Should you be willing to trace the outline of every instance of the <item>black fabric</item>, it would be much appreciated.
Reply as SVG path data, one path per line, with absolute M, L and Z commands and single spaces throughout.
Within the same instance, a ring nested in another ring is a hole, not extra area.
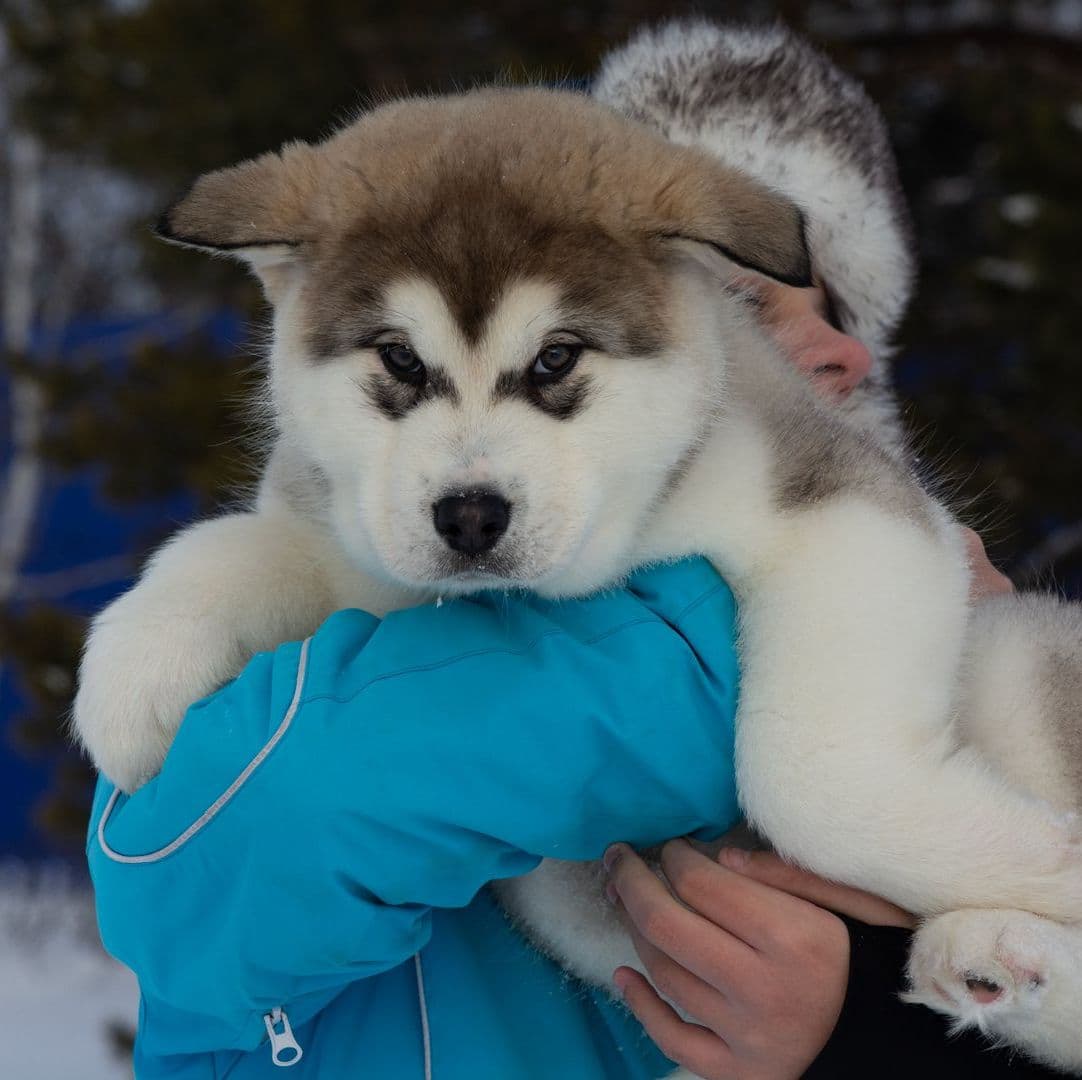
M 903 1003 L 898 995 L 905 989 L 905 965 L 912 932 L 900 928 L 870 926 L 842 916 L 850 935 L 850 978 L 841 1016 L 828 1044 L 804 1076 L 804 1080 L 966 1080 L 995 1080 L 1000 1077 L 1062 1080 L 1065 1074 L 1034 1063 L 1019 1053 L 992 1048 L 981 1034 L 968 1030 L 951 1037 L 947 1018 L 922 1006 Z

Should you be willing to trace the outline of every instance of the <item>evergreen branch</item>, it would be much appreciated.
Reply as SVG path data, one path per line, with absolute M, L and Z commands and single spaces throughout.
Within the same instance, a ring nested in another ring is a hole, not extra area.
M 1012 576 L 1020 586 L 1029 586 L 1037 584 L 1043 576 L 1056 562 L 1077 551 L 1082 551 L 1082 522 L 1077 522 L 1055 530 L 1021 559 L 1018 568 Z

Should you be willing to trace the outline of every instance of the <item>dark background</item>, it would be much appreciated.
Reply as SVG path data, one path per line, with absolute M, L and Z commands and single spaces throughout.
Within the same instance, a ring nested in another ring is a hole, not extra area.
M 601 54 L 641 23 L 691 11 L 680 4 L 504 2 L 477 8 L 454 3 L 280 2 L 273 0 L 6 0 L 1 15 L 0 326 L 0 856 L 79 852 L 90 787 L 89 771 L 65 743 L 63 732 L 85 618 L 126 585 L 149 550 L 190 518 L 228 505 L 251 470 L 243 396 L 258 375 L 258 290 L 234 267 L 152 244 L 146 222 L 196 174 L 298 138 L 318 138 L 372 99 L 407 91 L 452 89 L 497 76 L 518 80 L 586 80 Z M 785 18 L 866 83 L 887 114 L 918 229 L 922 263 L 920 290 L 902 334 L 897 377 L 911 431 L 964 517 L 983 532 L 993 557 L 1022 584 L 1042 583 L 1077 593 L 1082 585 L 1082 383 L 1077 368 L 1082 322 L 1082 11 L 1081 2 L 823 3 L 699 3 L 694 12 L 729 19 Z

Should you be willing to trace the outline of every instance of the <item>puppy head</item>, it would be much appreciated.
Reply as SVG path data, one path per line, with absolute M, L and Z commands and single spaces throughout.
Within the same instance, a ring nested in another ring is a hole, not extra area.
M 318 146 L 300 143 L 204 177 L 162 217 L 159 232 L 173 242 L 240 256 L 257 272 L 276 308 L 270 383 L 281 432 L 318 463 L 331 480 L 333 521 L 344 546 L 367 571 L 403 583 L 450 592 L 521 584 L 549 594 L 575 594 L 606 583 L 627 570 L 639 534 L 699 442 L 722 394 L 725 357 L 717 320 L 727 304 L 700 265 L 705 250 L 794 285 L 811 283 L 801 215 L 791 203 L 699 152 L 677 147 L 587 98 L 559 92 L 485 90 L 455 97 L 402 101 L 374 111 Z

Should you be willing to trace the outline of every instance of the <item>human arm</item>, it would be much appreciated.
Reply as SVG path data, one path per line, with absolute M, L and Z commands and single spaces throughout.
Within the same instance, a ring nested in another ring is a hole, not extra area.
M 574 604 L 496 597 L 398 613 L 381 622 L 360 612 L 339 612 L 306 646 L 288 645 L 252 660 L 239 679 L 190 710 L 160 775 L 129 799 L 100 790 L 88 849 L 105 945 L 139 975 L 147 1008 L 178 1018 L 154 1028 L 164 1043 L 146 1050 L 164 1054 L 258 1046 L 268 1010 L 287 1004 L 294 1024 L 312 1016 L 346 984 L 402 963 L 428 940 L 430 908 L 464 906 L 487 880 L 527 872 L 544 856 L 596 858 L 615 834 L 647 845 L 686 831 L 724 829 L 736 815 L 731 739 L 736 674 L 732 597 L 711 569 L 700 560 L 654 571 L 633 588 Z M 717 639 L 709 655 L 689 641 Z M 208 1022 L 183 1023 L 193 1013 Z
M 659 990 L 694 1020 L 684 1020 L 639 973 L 622 968 L 616 979 L 630 1007 L 666 1055 L 708 1080 L 740 1076 L 741 1080 L 857 1080 L 873 1074 L 886 1080 L 907 1080 L 921 1071 L 958 1076 L 1049 1078 L 1062 1075 L 1006 1051 L 993 1051 L 979 1033 L 950 1034 L 948 1021 L 929 1010 L 900 1000 L 913 918 L 882 900 L 791 867 L 767 852 L 748 853 L 727 849 L 717 862 L 677 840 L 663 849 L 663 868 L 674 894 L 624 845 L 608 856 L 615 894 L 627 918 L 640 956 Z

